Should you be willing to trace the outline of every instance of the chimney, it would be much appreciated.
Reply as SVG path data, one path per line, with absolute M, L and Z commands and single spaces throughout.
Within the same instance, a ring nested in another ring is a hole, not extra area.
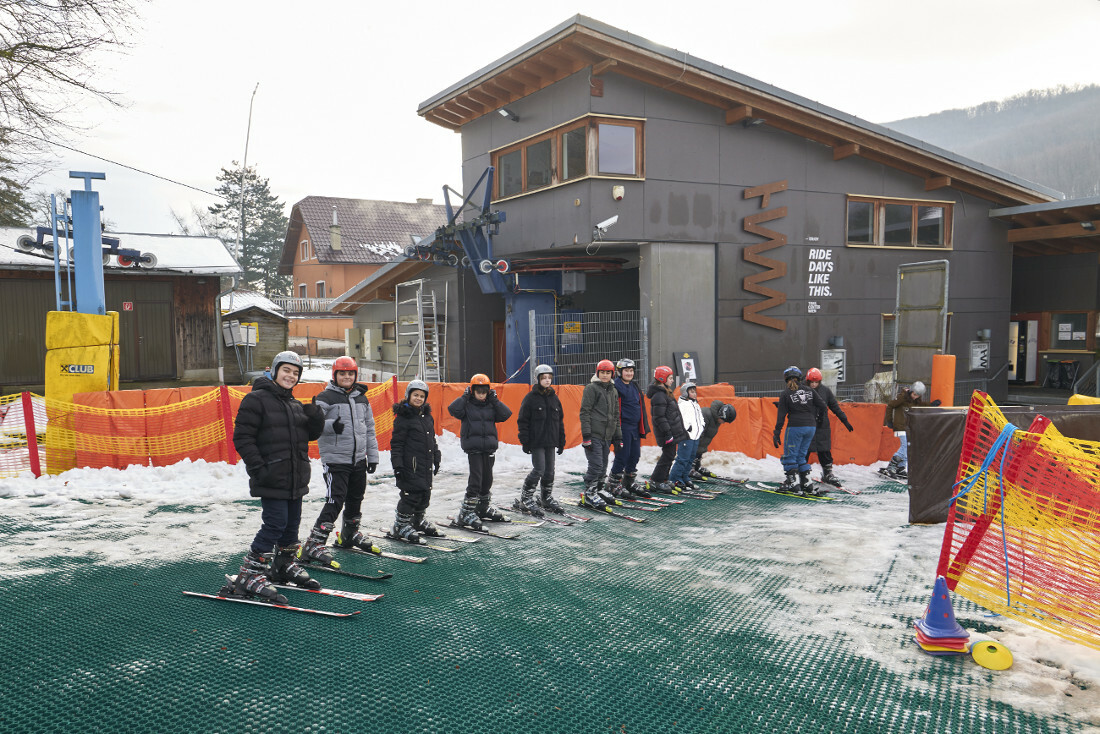
M 341 238 L 340 227 L 338 223 L 337 208 L 334 204 L 332 215 L 332 223 L 330 227 L 330 245 L 332 250 L 337 251 L 341 251 Z
M 419 205 L 430 205 L 434 202 L 432 198 L 417 198 L 415 202 Z

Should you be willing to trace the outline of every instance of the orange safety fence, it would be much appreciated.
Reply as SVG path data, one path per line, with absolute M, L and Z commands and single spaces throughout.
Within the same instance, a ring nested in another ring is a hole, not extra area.
M 1100 443 L 1065 437 L 1041 414 L 1025 430 L 1010 424 L 987 393 L 973 392 L 965 427 L 954 498 L 948 517 L 937 572 L 954 591 L 989 610 L 1100 650 Z
M 237 462 L 232 443 L 232 425 L 241 401 L 251 387 L 220 387 L 80 393 L 74 396 L 74 402 L 49 401 L 30 394 L 0 397 L 0 477 L 16 475 L 23 471 L 57 473 L 75 467 L 123 467 L 133 464 L 166 466 L 184 459 Z M 716 398 L 737 408 L 737 421 L 721 428 L 710 446 L 713 451 L 738 452 L 755 459 L 782 454 L 771 443 L 776 414 L 775 398 L 737 398 L 728 384 L 699 387 L 699 400 L 706 407 Z M 834 461 L 839 464 L 851 463 L 865 465 L 890 458 L 899 443 L 890 430 L 882 427 L 885 405 L 848 403 L 842 406 L 856 430 L 850 434 L 831 413 Z M 368 395 L 375 418 L 379 449 L 388 450 L 393 421 L 392 404 L 403 397 L 407 382 L 370 383 Z M 466 383 L 430 383 L 429 398 L 437 432 L 460 433 L 460 423 L 447 412 L 448 405 L 464 393 Z M 568 448 L 581 444 L 579 409 L 584 385 L 555 386 L 563 405 Z M 513 418 L 497 427 L 502 443 L 519 444 L 516 416 L 529 387 L 521 384 L 507 384 L 495 387 L 501 400 L 512 409 Z M 32 466 L 23 404 L 33 405 L 31 436 L 38 439 L 39 464 Z M 294 388 L 295 397 L 307 403 L 326 386 L 322 383 L 302 383 Z M 642 445 L 655 446 L 652 430 Z M 316 444 L 310 444 L 310 456 L 319 458 Z

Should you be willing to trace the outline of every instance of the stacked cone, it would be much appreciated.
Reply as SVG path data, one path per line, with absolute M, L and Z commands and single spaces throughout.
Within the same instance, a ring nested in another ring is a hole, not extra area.
M 915 622 L 915 642 L 926 653 L 935 656 L 964 655 L 969 653 L 969 632 L 959 625 L 955 618 L 945 578 L 941 576 L 936 580 L 932 597 L 923 617 Z

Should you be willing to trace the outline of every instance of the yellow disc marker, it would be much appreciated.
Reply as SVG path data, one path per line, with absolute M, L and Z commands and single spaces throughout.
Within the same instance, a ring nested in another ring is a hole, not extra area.
M 1013 660 L 1012 653 L 1001 643 L 991 640 L 985 640 L 972 643 L 970 650 L 971 655 L 976 663 L 988 669 L 995 670 L 1005 670 L 1012 666 Z

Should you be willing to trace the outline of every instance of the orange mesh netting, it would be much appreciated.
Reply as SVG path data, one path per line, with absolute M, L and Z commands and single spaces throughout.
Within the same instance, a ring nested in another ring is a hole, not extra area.
M 937 574 L 945 576 L 951 589 L 986 608 L 1100 650 L 1100 443 L 1064 437 L 1047 419 L 1039 415 L 1025 431 L 1011 425 L 986 393 L 974 392 L 967 417 L 953 503 L 948 518 Z

